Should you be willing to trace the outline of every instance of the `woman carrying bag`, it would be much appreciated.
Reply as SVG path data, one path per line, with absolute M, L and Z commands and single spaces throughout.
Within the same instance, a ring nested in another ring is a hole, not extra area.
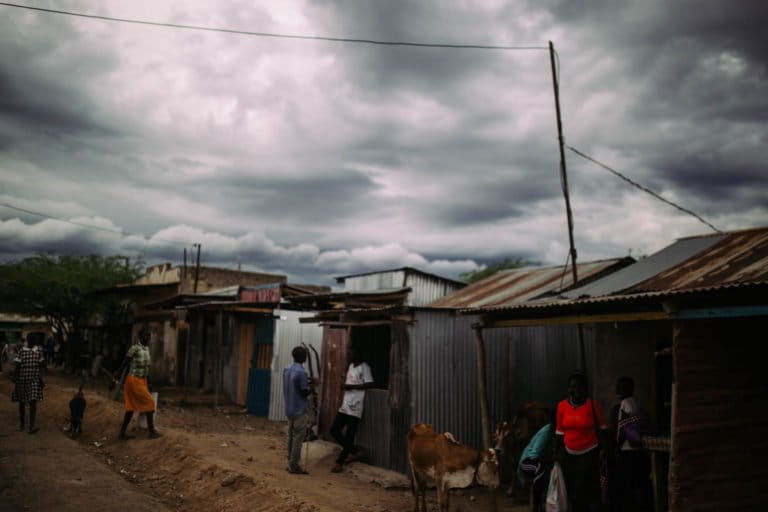
M 555 456 L 561 466 L 569 503 L 569 512 L 596 512 L 602 509 L 601 472 L 601 437 L 607 427 L 601 407 L 587 395 L 586 376 L 581 373 L 573 373 L 568 380 L 568 398 L 558 404 L 556 415 Z

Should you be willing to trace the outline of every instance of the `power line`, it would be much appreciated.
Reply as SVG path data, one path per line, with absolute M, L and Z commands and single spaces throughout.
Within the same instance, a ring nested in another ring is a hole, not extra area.
M 566 144 L 567 148 L 581 157 L 594 163 L 637 188 L 649 194 L 663 202 L 683 212 L 692 216 L 709 227 L 716 232 L 720 233 L 723 232 L 713 225 L 694 212 L 675 203 L 666 199 L 657 193 L 625 176 L 619 172 L 578 150 L 571 146 Z
M 394 46 L 427 47 L 434 48 L 493 50 L 548 50 L 546 46 L 512 46 L 468 44 L 430 43 L 420 43 L 404 41 L 390 41 L 366 39 L 347 38 L 271 33 L 212 27 L 168 23 L 88 14 L 16 4 L 12 3 L 0 2 L 0 5 L 49 13 L 107 21 L 145 25 L 160 27 L 226 33 L 260 37 L 305 40 L 312 40 L 349 43 Z
M 158 241 L 185 246 L 187 245 L 178 240 L 173 240 L 155 237 L 151 237 L 140 233 L 129 233 L 119 229 L 108 228 L 86 224 L 55 216 L 19 207 L 5 203 L 0 203 L 0 206 L 25 213 L 31 215 L 58 221 L 93 230 L 118 234 L 125 237 L 130 236 L 141 236 L 145 241 L 145 246 L 150 241 Z

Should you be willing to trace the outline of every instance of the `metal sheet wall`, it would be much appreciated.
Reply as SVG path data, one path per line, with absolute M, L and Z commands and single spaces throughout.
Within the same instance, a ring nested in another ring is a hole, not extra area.
M 409 362 L 412 403 L 412 423 L 425 422 L 432 424 L 439 431 L 450 431 L 461 442 L 478 448 L 482 446 L 481 422 L 476 375 L 476 360 L 475 345 L 471 324 L 477 321 L 476 317 L 454 316 L 448 311 L 437 311 L 417 310 L 415 314 L 416 324 L 410 328 L 411 357 Z M 506 353 L 506 330 L 483 330 L 486 347 L 487 384 L 489 399 L 489 410 L 493 422 L 500 420 L 505 414 L 504 400 Z
M 323 328 L 315 323 L 300 323 L 299 318 L 313 315 L 315 313 L 284 310 L 275 310 L 276 326 L 274 338 L 272 368 L 272 375 L 270 389 L 269 420 L 283 421 L 287 419 L 285 415 L 282 376 L 283 369 L 293 363 L 291 351 L 302 342 L 314 347 L 320 355 L 322 348 Z M 312 365 L 316 364 L 313 358 Z M 308 369 L 308 363 L 304 367 Z
M 509 388 L 508 404 L 511 415 L 523 404 L 531 402 L 540 402 L 553 406 L 567 395 L 567 376 L 581 366 L 577 325 L 562 325 L 560 326 L 511 327 L 511 341 L 509 355 L 509 374 L 508 378 Z M 588 377 L 594 375 L 594 360 L 593 353 L 595 334 L 594 325 L 588 324 L 583 326 Z M 595 382 L 592 377 L 589 382 Z
M 408 296 L 407 305 L 412 306 L 424 306 L 456 291 L 463 287 L 459 284 L 439 279 L 418 273 L 409 273 L 406 281 L 404 285 L 410 287 L 411 291 Z
M 391 427 L 391 410 L 388 403 L 388 390 L 383 390 L 374 389 L 365 391 L 365 399 L 363 417 L 359 425 L 355 443 L 363 448 L 366 462 L 376 466 L 392 469 L 390 449 L 392 436 Z
M 344 290 L 347 292 L 359 292 L 393 288 L 399 288 L 403 287 L 405 279 L 405 271 L 400 270 L 395 271 L 381 272 L 364 275 L 345 278 L 344 283 Z

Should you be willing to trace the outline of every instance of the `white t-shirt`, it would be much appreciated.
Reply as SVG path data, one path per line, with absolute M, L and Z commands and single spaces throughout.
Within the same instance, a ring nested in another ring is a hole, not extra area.
M 640 409 L 638 404 L 634 396 L 632 396 L 623 399 L 620 404 L 619 413 L 619 420 L 632 416 L 636 415 L 640 413 Z M 630 445 L 629 441 L 625 440 L 620 448 L 622 450 L 633 450 L 637 449 Z
M 365 393 L 364 389 L 358 390 L 345 390 L 343 400 L 339 412 L 360 418 L 362 418 Z M 358 365 L 350 364 L 346 376 L 345 384 L 360 385 L 374 382 L 370 368 L 368 364 L 364 362 Z

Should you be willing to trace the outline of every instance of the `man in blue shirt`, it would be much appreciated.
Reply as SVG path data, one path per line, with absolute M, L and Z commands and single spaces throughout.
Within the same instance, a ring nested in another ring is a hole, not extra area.
M 306 470 L 300 467 L 301 448 L 306 432 L 308 417 L 307 397 L 310 393 L 309 385 L 314 385 L 309 379 L 303 365 L 307 357 L 306 349 L 297 345 L 291 352 L 295 363 L 284 369 L 283 376 L 285 411 L 289 421 L 288 438 L 288 472 L 294 474 L 309 474 Z

